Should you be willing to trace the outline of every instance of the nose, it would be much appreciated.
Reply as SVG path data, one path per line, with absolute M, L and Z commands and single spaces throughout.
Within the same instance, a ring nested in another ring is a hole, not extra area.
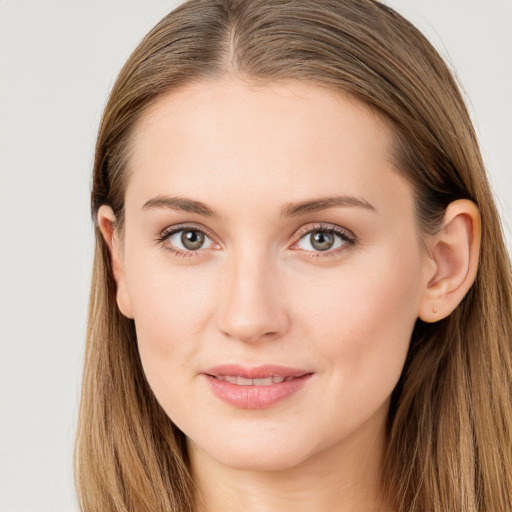
M 264 257 L 258 258 L 253 257 L 239 258 L 225 264 L 229 266 L 220 296 L 220 309 L 218 319 L 218 328 L 224 335 L 242 342 L 249 343 L 278 338 L 288 331 L 290 320 L 281 286 L 283 281 L 278 268 Z

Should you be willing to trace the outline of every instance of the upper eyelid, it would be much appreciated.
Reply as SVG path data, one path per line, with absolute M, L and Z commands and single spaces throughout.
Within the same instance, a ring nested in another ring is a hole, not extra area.
M 217 238 L 211 231 L 204 226 L 199 224 L 193 223 L 184 223 L 182 224 L 178 224 L 166 227 L 159 233 L 159 238 L 163 239 L 177 232 L 189 230 L 196 230 L 201 232 L 210 238 L 218 243 Z
M 293 235 L 294 243 L 299 240 L 304 236 L 311 232 L 324 230 L 327 231 L 331 231 L 339 235 L 344 235 L 348 238 L 355 240 L 356 238 L 355 234 L 350 230 L 346 228 L 333 224 L 325 223 L 316 223 L 313 225 L 305 226 L 297 230 Z

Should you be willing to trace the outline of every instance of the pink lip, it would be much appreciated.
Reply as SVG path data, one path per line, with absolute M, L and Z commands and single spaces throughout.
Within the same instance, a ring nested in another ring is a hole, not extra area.
M 202 372 L 206 379 L 210 388 L 217 397 L 235 407 L 245 409 L 260 409 L 269 407 L 289 397 L 303 388 L 313 373 L 305 370 L 273 365 L 267 365 L 249 368 L 231 364 L 217 366 Z M 285 381 L 268 385 L 241 385 L 221 380 L 217 376 L 235 376 L 250 379 L 260 379 L 272 377 L 280 377 L 289 379 Z

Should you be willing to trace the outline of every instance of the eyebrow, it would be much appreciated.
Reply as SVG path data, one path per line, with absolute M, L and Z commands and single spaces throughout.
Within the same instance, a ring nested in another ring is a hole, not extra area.
M 204 203 L 186 198 L 166 196 L 158 196 L 147 201 L 144 205 L 142 209 L 159 208 L 165 208 L 173 210 L 194 213 L 208 217 L 221 217 L 216 211 L 209 207 Z
M 296 203 L 290 203 L 282 207 L 281 216 L 292 217 L 303 215 L 309 213 L 317 212 L 336 207 L 361 207 L 370 210 L 375 211 L 375 207 L 365 200 L 351 196 L 331 196 Z
M 359 207 L 375 211 L 375 207 L 363 199 L 351 196 L 331 196 L 295 203 L 287 203 L 281 210 L 281 216 L 288 217 L 294 217 L 310 213 L 317 212 L 336 207 Z M 182 197 L 166 196 L 158 196 L 149 200 L 143 205 L 142 209 L 159 208 L 165 208 L 173 210 L 199 214 L 208 217 L 220 217 L 220 214 L 202 202 Z

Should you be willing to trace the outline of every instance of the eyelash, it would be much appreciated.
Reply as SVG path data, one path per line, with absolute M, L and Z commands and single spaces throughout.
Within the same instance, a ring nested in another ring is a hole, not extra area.
M 300 250 L 302 249 L 293 249 L 293 246 L 297 245 L 306 235 L 314 233 L 322 233 L 335 235 L 340 238 L 342 242 L 342 246 L 334 250 L 316 251 L 302 250 L 305 253 L 306 257 L 315 258 L 335 257 L 351 247 L 357 242 L 356 236 L 350 231 L 344 228 L 338 226 L 327 224 L 317 224 L 307 226 L 299 230 L 294 236 L 294 240 L 291 246 L 292 250 Z M 197 256 L 200 250 L 183 250 L 171 245 L 166 242 L 171 236 L 184 231 L 196 231 L 201 233 L 213 241 L 214 237 L 203 227 L 191 224 L 181 224 L 167 228 L 158 235 L 157 240 L 164 248 L 179 257 L 192 257 Z
M 300 229 L 294 236 L 294 240 L 292 247 L 296 245 L 307 235 L 314 233 L 318 233 L 335 235 L 341 239 L 342 243 L 341 247 L 331 250 L 331 249 L 324 251 L 313 251 L 303 250 L 306 257 L 313 258 L 328 258 L 340 256 L 340 254 L 355 245 L 357 241 L 356 236 L 350 231 L 348 229 L 333 225 L 319 223 L 321 224 L 310 225 Z
M 157 240 L 164 248 L 179 257 L 195 257 L 200 250 L 182 250 L 165 242 L 173 235 L 181 232 L 190 231 L 196 231 L 201 233 L 213 241 L 213 236 L 203 227 L 191 224 L 181 224 L 166 228 L 158 235 Z

